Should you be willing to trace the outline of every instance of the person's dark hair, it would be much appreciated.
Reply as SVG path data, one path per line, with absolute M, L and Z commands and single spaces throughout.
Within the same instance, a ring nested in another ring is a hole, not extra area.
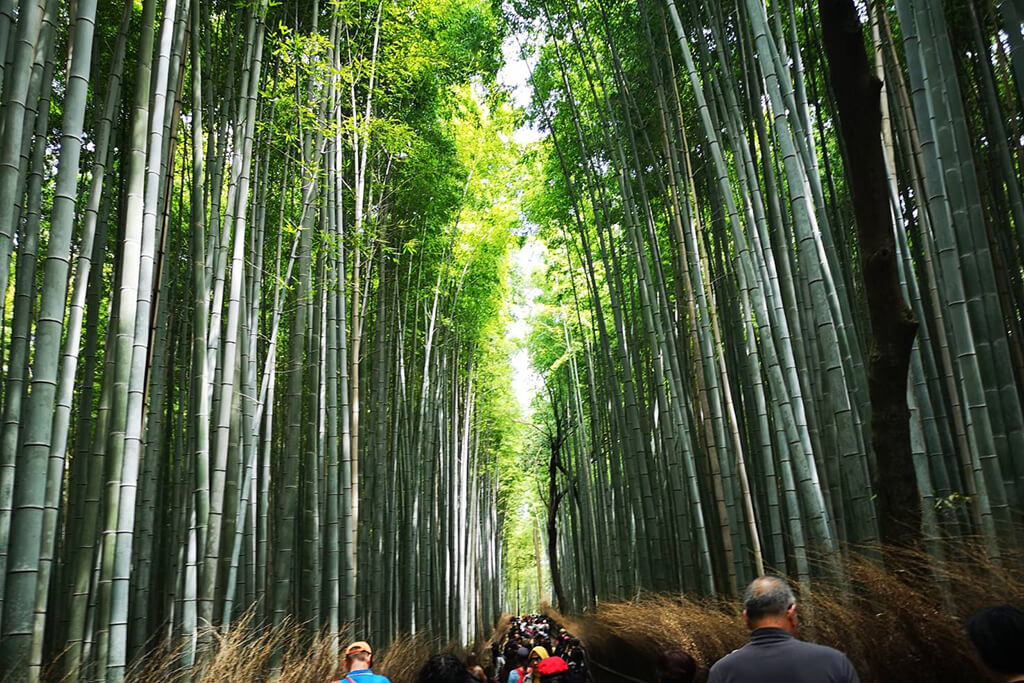
M 785 580 L 779 577 L 771 576 L 762 576 L 752 582 L 747 588 L 744 594 L 744 607 L 748 620 L 757 621 L 766 616 L 782 616 L 795 602 L 795 598 L 791 588 Z
M 421 669 L 417 677 L 417 683 L 475 683 L 475 679 L 470 675 L 466 667 L 457 656 L 451 653 L 432 655 Z
M 694 680 L 697 669 L 697 664 L 693 657 L 680 649 L 670 649 L 660 653 L 657 664 L 657 672 L 660 683 L 690 683 Z
M 968 633 L 980 657 L 986 666 L 995 672 L 1006 675 L 1024 674 L 1024 612 L 1008 604 L 984 608 L 973 614 L 969 619 L 967 626 Z

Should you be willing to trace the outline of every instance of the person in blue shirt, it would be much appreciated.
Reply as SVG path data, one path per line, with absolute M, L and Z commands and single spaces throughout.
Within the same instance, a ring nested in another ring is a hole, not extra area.
M 524 647 L 520 647 L 516 652 L 516 661 L 517 667 L 510 672 L 507 683 L 524 683 L 529 672 L 528 657 L 530 652 Z
M 347 647 L 344 652 L 344 661 L 347 674 L 336 683 L 391 683 L 387 677 L 372 673 L 372 650 L 366 641 L 356 641 Z

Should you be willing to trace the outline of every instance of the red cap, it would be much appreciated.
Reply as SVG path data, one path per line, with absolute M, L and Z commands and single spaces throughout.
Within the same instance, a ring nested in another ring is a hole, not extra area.
M 536 672 L 541 676 L 552 675 L 568 671 L 568 666 L 566 662 L 562 657 L 557 656 L 553 656 L 544 659 L 539 662 L 536 667 Z

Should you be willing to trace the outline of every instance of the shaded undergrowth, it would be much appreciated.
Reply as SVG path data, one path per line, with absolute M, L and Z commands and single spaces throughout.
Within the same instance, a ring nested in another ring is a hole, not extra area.
M 306 626 L 290 620 L 274 627 L 260 626 L 248 615 L 226 632 L 206 631 L 200 637 L 200 653 L 194 664 L 188 665 L 184 647 L 157 646 L 135 664 L 125 677 L 126 683 L 186 682 L 215 683 L 226 681 L 273 681 L 281 683 L 324 683 L 344 677 L 344 669 L 338 652 L 353 638 L 346 630 L 336 635 L 324 630 L 311 636 Z M 376 649 L 373 667 L 375 672 L 385 675 L 394 683 L 414 683 L 421 667 L 433 653 L 453 651 L 465 660 L 485 661 L 488 644 L 481 645 L 479 652 L 457 646 L 426 634 L 415 635 L 399 634 L 388 646 Z M 61 680 L 60 676 L 48 676 L 48 680 Z
M 878 551 L 849 552 L 841 567 L 815 579 L 810 587 L 793 583 L 799 594 L 800 638 L 837 647 L 848 655 L 865 683 L 895 681 L 961 682 L 986 680 L 963 628 L 965 617 L 980 607 L 1001 603 L 1024 604 L 1024 564 L 1017 555 L 994 561 L 972 545 L 946 549 L 942 560 L 922 552 L 886 551 L 886 567 L 878 559 Z M 550 616 L 580 638 L 588 652 L 594 679 L 599 683 L 630 680 L 653 681 L 657 653 L 678 646 L 695 656 L 704 675 L 711 664 L 748 640 L 739 601 L 661 594 L 620 602 L 606 602 L 577 616 L 560 615 L 549 609 Z M 311 635 L 305 626 L 290 621 L 276 627 L 259 627 L 251 617 L 239 621 L 228 633 L 206 632 L 198 664 L 186 665 L 182 648 L 156 647 L 127 673 L 128 682 L 185 681 L 272 680 L 286 683 L 327 682 L 343 675 L 336 652 L 348 639 L 323 632 Z M 474 652 L 422 634 L 415 636 L 400 635 L 387 647 L 378 649 L 374 669 L 397 683 L 413 683 L 421 666 L 431 654 L 450 650 L 467 660 L 489 665 L 488 643 L 481 643 Z M 492 637 L 500 638 L 508 626 L 507 616 L 495 627 Z M 46 680 L 60 680 L 60 675 L 49 675 Z
M 809 588 L 793 582 L 798 592 L 799 637 L 844 650 L 865 682 L 926 681 L 938 683 L 988 680 L 977 662 L 963 622 L 976 609 L 1001 602 L 1024 604 L 1024 565 L 1019 557 L 1005 556 L 997 563 L 975 547 L 961 545 L 948 549 L 946 561 L 921 552 L 886 550 L 886 567 L 878 559 L 878 551 L 851 552 L 832 578 L 817 578 Z M 627 602 L 604 603 L 576 618 L 555 616 L 578 634 L 587 647 L 597 682 L 628 680 L 619 672 L 637 680 L 654 681 L 654 660 L 663 649 L 679 646 L 697 658 L 704 676 L 710 664 L 746 642 L 748 634 L 739 600 L 693 599 L 683 596 L 651 595 Z

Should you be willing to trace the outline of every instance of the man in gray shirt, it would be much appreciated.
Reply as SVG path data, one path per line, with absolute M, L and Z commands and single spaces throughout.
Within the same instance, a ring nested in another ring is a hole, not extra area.
M 743 613 L 751 632 L 749 643 L 718 661 L 711 668 L 707 683 L 859 683 L 858 677 L 851 663 L 844 654 L 832 648 L 798 640 L 794 637 L 797 628 L 796 601 L 791 589 L 784 579 L 764 575 L 752 582 L 745 592 Z

